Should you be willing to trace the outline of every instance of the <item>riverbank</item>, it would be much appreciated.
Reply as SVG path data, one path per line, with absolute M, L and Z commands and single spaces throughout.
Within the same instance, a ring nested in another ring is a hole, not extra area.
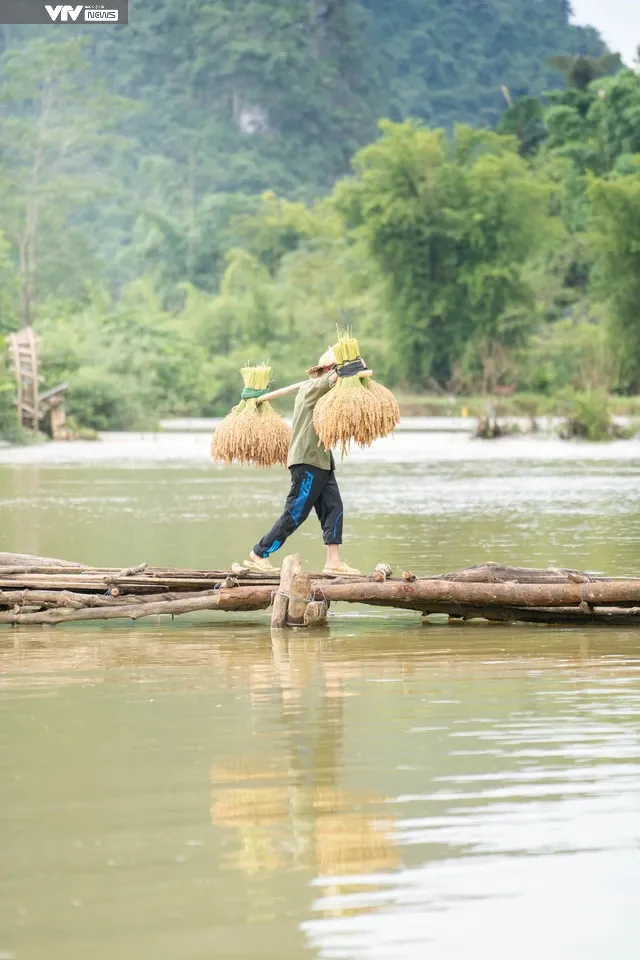
M 485 414 L 488 406 L 492 407 L 497 417 L 559 417 L 562 413 L 559 402 L 553 397 L 541 394 L 517 393 L 510 396 L 479 395 L 450 397 L 427 394 L 413 394 L 394 391 L 400 407 L 402 417 L 455 417 L 466 416 L 476 418 Z M 640 396 L 628 397 L 609 395 L 609 401 L 611 412 L 614 416 L 632 419 L 640 416 Z

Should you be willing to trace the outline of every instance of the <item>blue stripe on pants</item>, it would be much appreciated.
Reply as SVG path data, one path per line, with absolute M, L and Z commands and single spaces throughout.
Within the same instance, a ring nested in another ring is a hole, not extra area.
M 298 527 L 301 517 L 313 486 L 314 476 L 310 471 L 306 471 L 300 487 L 300 492 L 290 512 L 290 514 Z

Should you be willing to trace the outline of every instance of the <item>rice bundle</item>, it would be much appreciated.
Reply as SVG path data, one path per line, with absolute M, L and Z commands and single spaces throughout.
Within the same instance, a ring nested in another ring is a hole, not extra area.
M 314 412 L 314 424 L 319 437 L 327 449 L 339 447 L 344 457 L 352 441 L 364 448 L 377 439 L 386 436 L 394 430 L 400 419 L 400 411 L 396 400 L 388 389 L 368 378 L 363 380 L 358 375 L 342 376 L 329 392 L 317 402 Z M 360 360 L 358 342 L 353 338 L 343 334 L 333 348 L 338 364 L 338 372 L 346 373 L 350 364 Z
M 265 468 L 278 464 L 286 465 L 292 430 L 267 401 L 258 403 L 258 398 L 267 392 L 271 370 L 270 366 L 264 365 L 244 368 L 240 371 L 244 384 L 241 401 L 218 426 L 212 439 L 211 454 L 213 459 L 229 465 L 235 462 L 254 465 Z
M 400 421 L 400 409 L 397 401 L 392 392 L 387 388 L 371 379 L 362 381 L 367 389 L 373 394 L 378 405 L 378 413 L 379 419 L 378 426 L 379 432 L 378 436 L 383 437 L 393 432 Z

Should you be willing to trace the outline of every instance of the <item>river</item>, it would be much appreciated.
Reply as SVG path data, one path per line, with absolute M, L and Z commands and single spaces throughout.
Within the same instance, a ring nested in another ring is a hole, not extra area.
M 635 915 L 640 871 L 640 633 L 632 630 L 423 623 L 418 615 L 334 607 L 326 631 L 271 638 L 267 615 L 203 615 L 169 621 L 0 630 L 0 957 L 4 960 L 188 960 L 205 957 L 343 960 L 448 958 L 626 960 L 640 956 L 640 926 Z M 525 565 L 562 565 L 615 574 L 640 574 L 640 441 L 581 446 L 538 437 L 476 442 L 464 433 L 405 430 L 338 465 L 346 515 L 346 561 L 369 570 L 379 560 L 420 573 L 436 573 L 489 559 Z M 104 565 L 156 564 L 210 568 L 241 560 L 278 512 L 287 482 L 283 470 L 221 469 L 209 463 L 207 434 L 106 435 L 103 441 L 0 450 L 0 550 L 58 556 Z M 311 568 L 320 567 L 322 549 L 314 517 L 290 542 Z

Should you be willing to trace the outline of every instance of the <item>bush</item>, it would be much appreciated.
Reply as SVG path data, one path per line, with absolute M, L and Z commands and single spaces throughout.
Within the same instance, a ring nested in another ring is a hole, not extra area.
M 15 385 L 6 361 L 6 349 L 4 339 L 0 337 L 0 440 L 13 443 L 24 442 L 24 433 L 19 426 L 14 402 L 15 392 Z
M 82 368 L 69 377 L 70 386 L 67 408 L 70 415 L 79 424 L 98 430 L 127 430 L 146 425 L 139 397 L 132 389 L 131 381 L 100 367 L 92 366 Z
M 565 416 L 566 420 L 561 432 L 561 438 L 566 439 L 579 438 L 594 442 L 605 441 L 619 436 L 623 433 L 615 427 L 611 416 L 609 396 L 604 390 L 578 391 L 568 388 L 560 393 L 556 399 L 557 408 L 560 415 Z
M 596 392 L 608 390 L 617 377 L 618 363 L 617 351 L 612 348 L 606 314 L 603 309 L 586 303 L 576 306 L 569 317 L 541 328 L 522 353 L 520 374 L 518 380 L 520 388 L 553 394 L 570 387 L 583 392 Z

